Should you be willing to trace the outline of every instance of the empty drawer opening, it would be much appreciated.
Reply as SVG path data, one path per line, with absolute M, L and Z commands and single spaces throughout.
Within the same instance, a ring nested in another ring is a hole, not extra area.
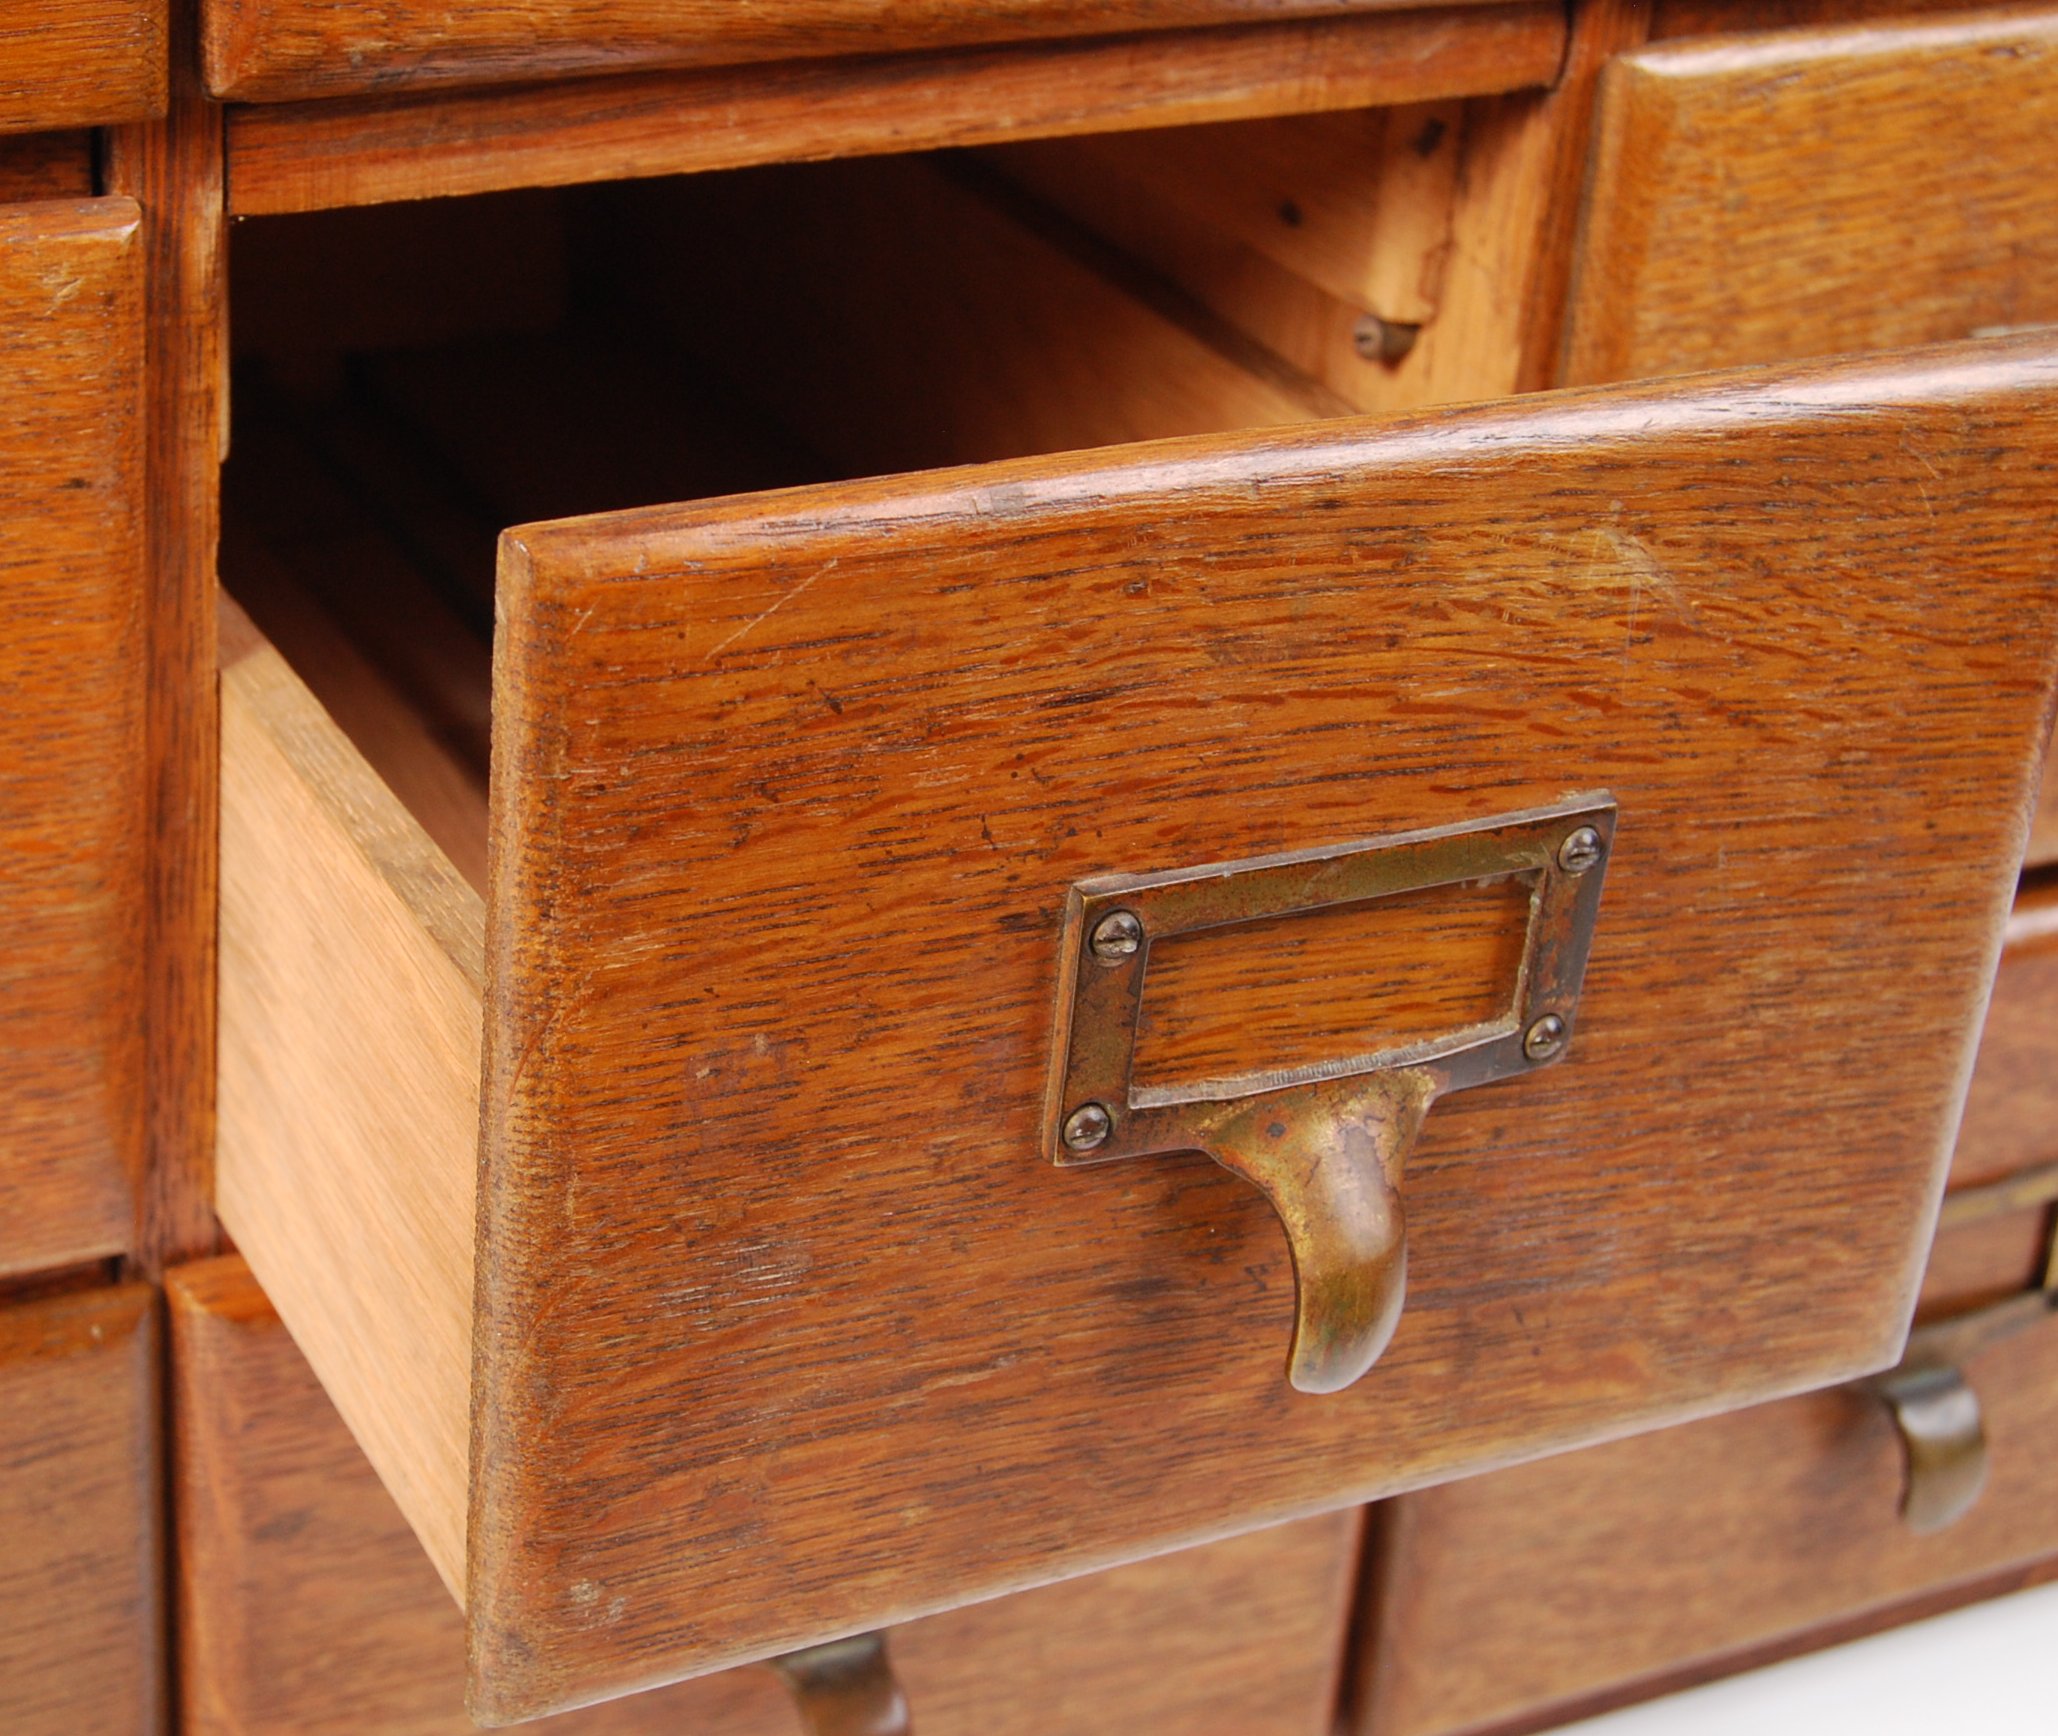
M 223 582 L 468 881 L 483 886 L 495 541 L 509 525 L 875 474 L 1293 422 L 1349 412 L 1354 406 L 1153 270 L 1135 262 L 987 161 L 959 157 L 876 160 L 257 220 L 238 227 L 233 254 L 235 444 L 224 478 Z

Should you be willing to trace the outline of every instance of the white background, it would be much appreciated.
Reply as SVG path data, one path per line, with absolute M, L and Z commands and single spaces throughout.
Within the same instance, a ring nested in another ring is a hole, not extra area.
M 2058 1736 L 2058 1582 L 1568 1726 L 1553 1736 L 1844 1736 Z

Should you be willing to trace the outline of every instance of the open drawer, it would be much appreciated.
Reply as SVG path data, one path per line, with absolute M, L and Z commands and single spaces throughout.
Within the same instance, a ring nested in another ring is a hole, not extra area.
M 501 1721 L 686 1676 L 1148 1554 L 1887 1365 L 1905 1333 L 2028 820 L 2050 697 L 2058 560 L 2048 529 L 2058 350 L 2011 339 L 1851 364 L 1552 396 L 1381 425 L 1342 420 L 527 524 L 501 539 L 490 681 L 492 773 L 449 744 L 476 739 L 489 684 L 415 609 L 381 607 L 359 556 L 329 605 L 229 536 L 224 571 L 301 668 L 238 622 L 224 649 L 219 1204 L 225 1224 L 469 1617 L 474 1712 Z M 1008 347 L 1057 319 L 1012 270 L 981 369 L 935 381 L 936 399 L 1034 383 Z M 394 703 L 400 665 L 435 670 L 447 707 Z M 1282 387 L 1251 383 L 1243 419 L 1276 421 Z M 1079 416 L 1103 416 L 1137 384 L 1112 375 Z M 1313 1354 L 1353 1330 L 1370 1372 Z M 885 370 L 904 381 L 922 351 L 919 323 Z M 596 413 L 564 447 L 612 437 Z

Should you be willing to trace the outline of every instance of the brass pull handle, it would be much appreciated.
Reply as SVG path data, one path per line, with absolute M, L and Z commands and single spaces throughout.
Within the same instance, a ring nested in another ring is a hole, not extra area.
M 1563 1055 L 1574 1019 L 1615 825 L 1615 802 L 1603 793 L 1473 824 L 1150 876 L 1113 876 L 1076 885 L 1068 902 L 1046 1123 L 1047 1154 L 1060 1167 L 1198 1150 L 1260 1189 L 1283 1225 L 1295 1265 L 1296 1301 L 1287 1377 L 1297 1391 L 1332 1394 L 1358 1380 L 1389 1344 L 1400 1318 L 1407 1276 L 1403 1165 L 1437 1097 L 1533 1070 Z M 1509 880 L 1528 887 L 1528 919 L 1511 1004 L 1500 1016 L 1434 1040 L 1308 1067 L 1252 1073 L 1185 1086 L 1137 1086 L 1132 1067 L 1150 947 L 1157 940 L 1451 885 Z
M 1930 1322 L 1912 1332 L 1899 1366 L 1857 1384 L 1885 1404 L 1902 1447 L 1904 1475 L 1900 1514 L 1910 1529 L 1921 1534 L 1941 1530 L 1964 1516 L 1976 1502 L 1987 1480 L 1988 1452 L 1981 1403 L 1962 1373 L 1963 1366 L 1985 1349 L 2031 1327 L 2049 1322 L 2058 1306 L 2058 1288 L 2022 1292 L 2000 1302 Z
M 1979 1399 L 1957 1368 L 1942 1366 L 1899 1369 L 1879 1382 L 1877 1389 L 1895 1423 L 1904 1454 L 1904 1485 L 1900 1513 L 1910 1530 L 1926 1534 L 1948 1527 L 1971 1509 L 1984 1487 L 1988 1469 L 1987 1445 Z
M 912 1722 L 906 1697 L 892 1670 L 884 1634 L 874 1632 L 810 1647 L 768 1661 L 768 1667 L 781 1679 L 795 1701 L 808 1736 L 912 1736 Z

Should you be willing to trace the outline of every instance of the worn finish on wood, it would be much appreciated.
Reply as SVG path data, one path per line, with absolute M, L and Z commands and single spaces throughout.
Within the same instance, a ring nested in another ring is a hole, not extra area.
M 1530 1730 L 1748 1662 L 1768 1649 L 1791 1652 L 1838 1637 L 1827 1624 L 1879 1626 L 1895 1611 L 2058 1555 L 2058 1468 L 2049 1447 L 2058 1419 L 2058 1320 L 2046 1321 L 1973 1357 L 1964 1370 L 1986 1413 L 1991 1480 L 1970 1513 L 1943 1531 L 1917 1536 L 1898 1517 L 1903 1468 L 1893 1425 L 1879 1400 L 1849 1389 L 1788 1400 L 1405 1497 L 1378 1511 L 1376 1589 L 1355 1730 L 1362 1736 L 1438 1736 L 1511 1726 Z
M 83 199 L 93 194 L 92 135 L 84 131 L 0 137 L 0 204 L 39 199 Z
M 2035 1165 L 2058 1161 L 2058 886 L 2045 885 L 2024 892 L 2011 917 L 1951 1172 L 1953 1187 L 1978 1185 Z
M 472 1275 L 472 1168 L 448 1157 L 476 1141 L 482 904 L 268 645 L 239 623 L 222 677 L 221 926 L 217 1204 L 223 1223 L 292 1322 L 297 1339 L 453 1590 L 462 1593 Z
M 0 1005 L 0 1273 L 36 1270 L 120 1252 L 134 1245 L 134 1178 L 142 1163 L 143 1058 L 136 1016 L 141 987 L 147 837 L 142 764 L 145 649 L 142 241 L 137 207 L 125 198 L 0 206 L 0 593 L 7 625 L 0 647 Z
M 1556 75 L 1566 35 L 1562 10 L 1539 0 L 1502 5 L 1464 5 L 1092 42 L 617 78 L 530 88 L 236 108 L 230 117 L 231 200 L 240 215 L 980 143 L 1421 101 L 1542 86 Z
M 2049 502 L 2058 357 L 2022 341 L 1827 371 L 1519 404 L 1424 422 L 1311 430 L 709 503 L 515 533 L 502 562 L 471 1587 L 476 1703 L 501 1716 L 913 1615 L 929 1607 L 1880 1365 L 1898 1349 L 2027 820 L 2045 705 L 2058 550 L 2019 531 Z M 1037 1152 L 1053 941 L 1064 887 L 1091 874 L 1253 854 L 1538 803 L 1596 783 L 1616 790 L 1622 822 L 1574 1058 L 1518 1091 L 1468 1092 L 1430 1122 L 1413 1169 L 1414 1301 L 1383 1366 L 1351 1393 L 1314 1403 L 1282 1388 L 1273 1361 L 1292 1286 L 1263 1202 L 1200 1162 L 1056 1171 Z M 411 1310 L 403 1344 L 463 1330 Z M 421 1158 L 469 1178 L 467 1141 Z M 1091 1478 L 1049 1472 L 1091 1441 Z M 444 1431 L 466 1397 L 424 1393 Z
M 467 1736 L 473 1727 L 462 1706 L 463 1623 L 412 1536 L 241 1260 L 226 1257 L 170 1275 L 177 1432 L 176 1499 L 184 1536 L 180 1589 L 183 1709 L 186 1730 L 293 1736 Z M 923 1736 L 1044 1736 L 1050 1731 L 1178 1730 L 1184 1736 L 1318 1736 L 1327 1729 L 1359 1517 L 1343 1512 L 935 1618 L 894 1632 L 891 1646 Z M 695 1736 L 793 1736 L 798 1720 L 770 1672 L 747 1668 L 549 1720 L 538 1729 L 573 1736 L 690 1731 Z
M 89 1289 L 0 1307 L 0 1619 L 0 1725 L 12 1736 L 157 1735 L 164 1713 L 155 1301 L 150 1287 Z
M 218 463 L 227 443 L 226 320 L 221 110 L 199 93 L 191 17 L 196 0 L 182 0 L 174 14 L 170 112 L 164 121 L 115 129 L 106 136 L 106 182 L 142 206 L 147 308 L 148 666 L 144 763 L 149 783 L 149 874 L 145 982 L 139 1011 L 145 1028 L 148 1168 L 137 1257 L 145 1272 L 214 1249 L 217 1232 L 209 1205 L 214 1073 L 216 726 L 215 564 L 218 533 Z
M 2050 174 L 2050 140 L 2058 131 L 2058 14 L 1988 16 L 1668 44 L 1622 58 L 1605 74 L 1593 176 L 1570 318 L 1565 378 L 1578 383 L 1931 342 L 2058 319 L 2058 179 Z
M 166 0 L 20 0 L 0 16 L 0 134 L 111 124 L 163 114 L 167 98 Z
M 662 67 L 708 67 L 1086 37 L 1138 35 L 1143 43 L 1168 30 L 1274 23 L 1337 13 L 1397 10 L 1405 0 L 841 0 L 783 0 L 741 8 L 720 0 L 207 0 L 206 77 L 217 98 L 262 102 L 424 86 L 627 72 Z

